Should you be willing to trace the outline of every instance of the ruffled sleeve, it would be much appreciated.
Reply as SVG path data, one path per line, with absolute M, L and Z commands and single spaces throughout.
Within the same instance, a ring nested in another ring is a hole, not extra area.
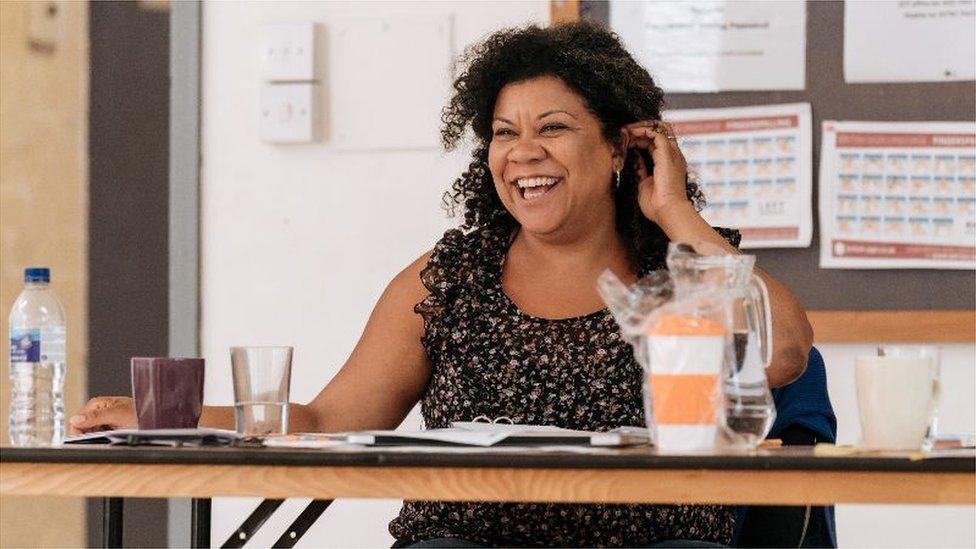
M 424 319 L 426 328 L 427 323 L 435 317 L 440 315 L 456 294 L 457 288 L 461 280 L 462 260 L 464 253 L 464 233 L 458 229 L 452 229 L 445 232 L 443 236 L 435 245 L 427 264 L 420 273 L 420 279 L 430 294 L 424 299 L 415 305 L 414 312 L 421 315 Z
M 423 318 L 424 328 L 422 342 L 430 357 L 436 364 L 438 353 L 451 347 L 454 343 L 459 321 L 450 316 L 460 311 L 479 306 L 490 294 L 487 290 L 497 283 L 500 276 L 500 265 L 505 252 L 507 231 L 502 227 L 494 228 L 481 228 L 466 234 L 458 229 L 449 229 L 435 245 L 426 265 L 420 272 L 421 281 L 430 294 L 414 306 L 414 312 Z
M 713 227 L 714 230 L 731 245 L 736 248 L 739 248 L 741 243 L 741 232 L 738 230 L 720 227 Z
M 469 242 L 472 237 L 457 229 L 452 229 L 445 232 L 443 236 L 435 245 L 426 265 L 420 272 L 421 281 L 430 294 L 414 306 L 414 312 L 423 318 L 424 332 L 420 340 L 430 359 L 436 364 L 438 360 L 438 355 L 449 346 L 451 331 L 450 322 L 444 319 L 455 307 L 455 303 L 463 292 L 463 287 L 470 282 L 472 269 L 472 256 Z

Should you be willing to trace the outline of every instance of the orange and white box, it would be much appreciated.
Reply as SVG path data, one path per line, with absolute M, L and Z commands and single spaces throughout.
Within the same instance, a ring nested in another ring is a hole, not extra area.
M 654 443 L 661 452 L 675 452 L 713 449 L 716 445 L 717 423 L 718 381 L 721 373 L 727 335 L 726 329 L 718 323 L 709 319 L 679 316 L 662 316 L 647 332 L 646 340 L 650 370 L 647 386 L 650 390 L 655 434 Z

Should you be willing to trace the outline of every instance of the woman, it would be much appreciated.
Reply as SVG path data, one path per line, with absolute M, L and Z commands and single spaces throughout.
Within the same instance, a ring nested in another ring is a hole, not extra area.
M 697 212 L 703 199 L 697 186 L 688 180 L 685 162 L 668 125 L 660 121 L 663 93 L 609 31 L 584 23 L 549 28 L 532 27 L 498 32 L 468 52 L 451 101 L 444 111 L 442 137 L 447 150 L 455 148 L 470 128 L 477 144 L 470 165 L 444 197 L 449 207 L 463 209 L 465 231 L 451 230 L 430 250 L 399 273 L 381 296 L 356 347 L 342 369 L 310 404 L 290 406 L 290 429 L 297 431 L 336 431 L 395 428 L 419 399 L 425 425 L 433 429 L 478 416 L 507 416 L 517 422 L 602 430 L 645 423 L 641 400 L 641 370 L 596 291 L 596 277 L 608 267 L 627 282 L 662 266 L 668 241 L 713 242 L 736 254 L 737 232 L 712 229 Z M 389 528 L 401 546 L 447 537 L 473 544 L 573 546 L 650 544 L 679 539 L 729 544 L 733 529 L 733 509 L 719 506 L 583 505 L 407 502 Z M 772 385 L 786 384 L 802 374 L 812 335 L 802 307 L 783 285 L 761 272 L 770 290 L 774 330 L 774 358 L 768 372 Z M 71 422 L 72 432 L 134 425 L 133 408 L 128 398 L 95 398 Z M 231 407 L 205 407 L 201 425 L 231 427 L 234 421 Z

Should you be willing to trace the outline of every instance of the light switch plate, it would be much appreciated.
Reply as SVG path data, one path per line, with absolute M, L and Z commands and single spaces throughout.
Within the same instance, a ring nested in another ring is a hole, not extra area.
M 295 82 L 306 82 L 316 80 L 315 57 L 316 24 L 309 22 L 303 23 L 280 23 L 263 25 L 261 29 L 260 50 L 260 73 L 262 80 L 272 82 L 290 81 Z
M 266 83 L 261 87 L 259 132 L 262 141 L 277 143 L 299 143 L 316 141 L 318 132 L 317 109 L 318 84 L 310 83 Z

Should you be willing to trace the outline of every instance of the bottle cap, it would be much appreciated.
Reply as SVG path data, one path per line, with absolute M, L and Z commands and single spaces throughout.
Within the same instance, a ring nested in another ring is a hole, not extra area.
M 42 282 L 46 283 L 50 282 L 50 269 L 46 267 L 39 268 L 35 267 L 30 268 L 26 268 L 24 274 L 24 283 L 37 282 Z

